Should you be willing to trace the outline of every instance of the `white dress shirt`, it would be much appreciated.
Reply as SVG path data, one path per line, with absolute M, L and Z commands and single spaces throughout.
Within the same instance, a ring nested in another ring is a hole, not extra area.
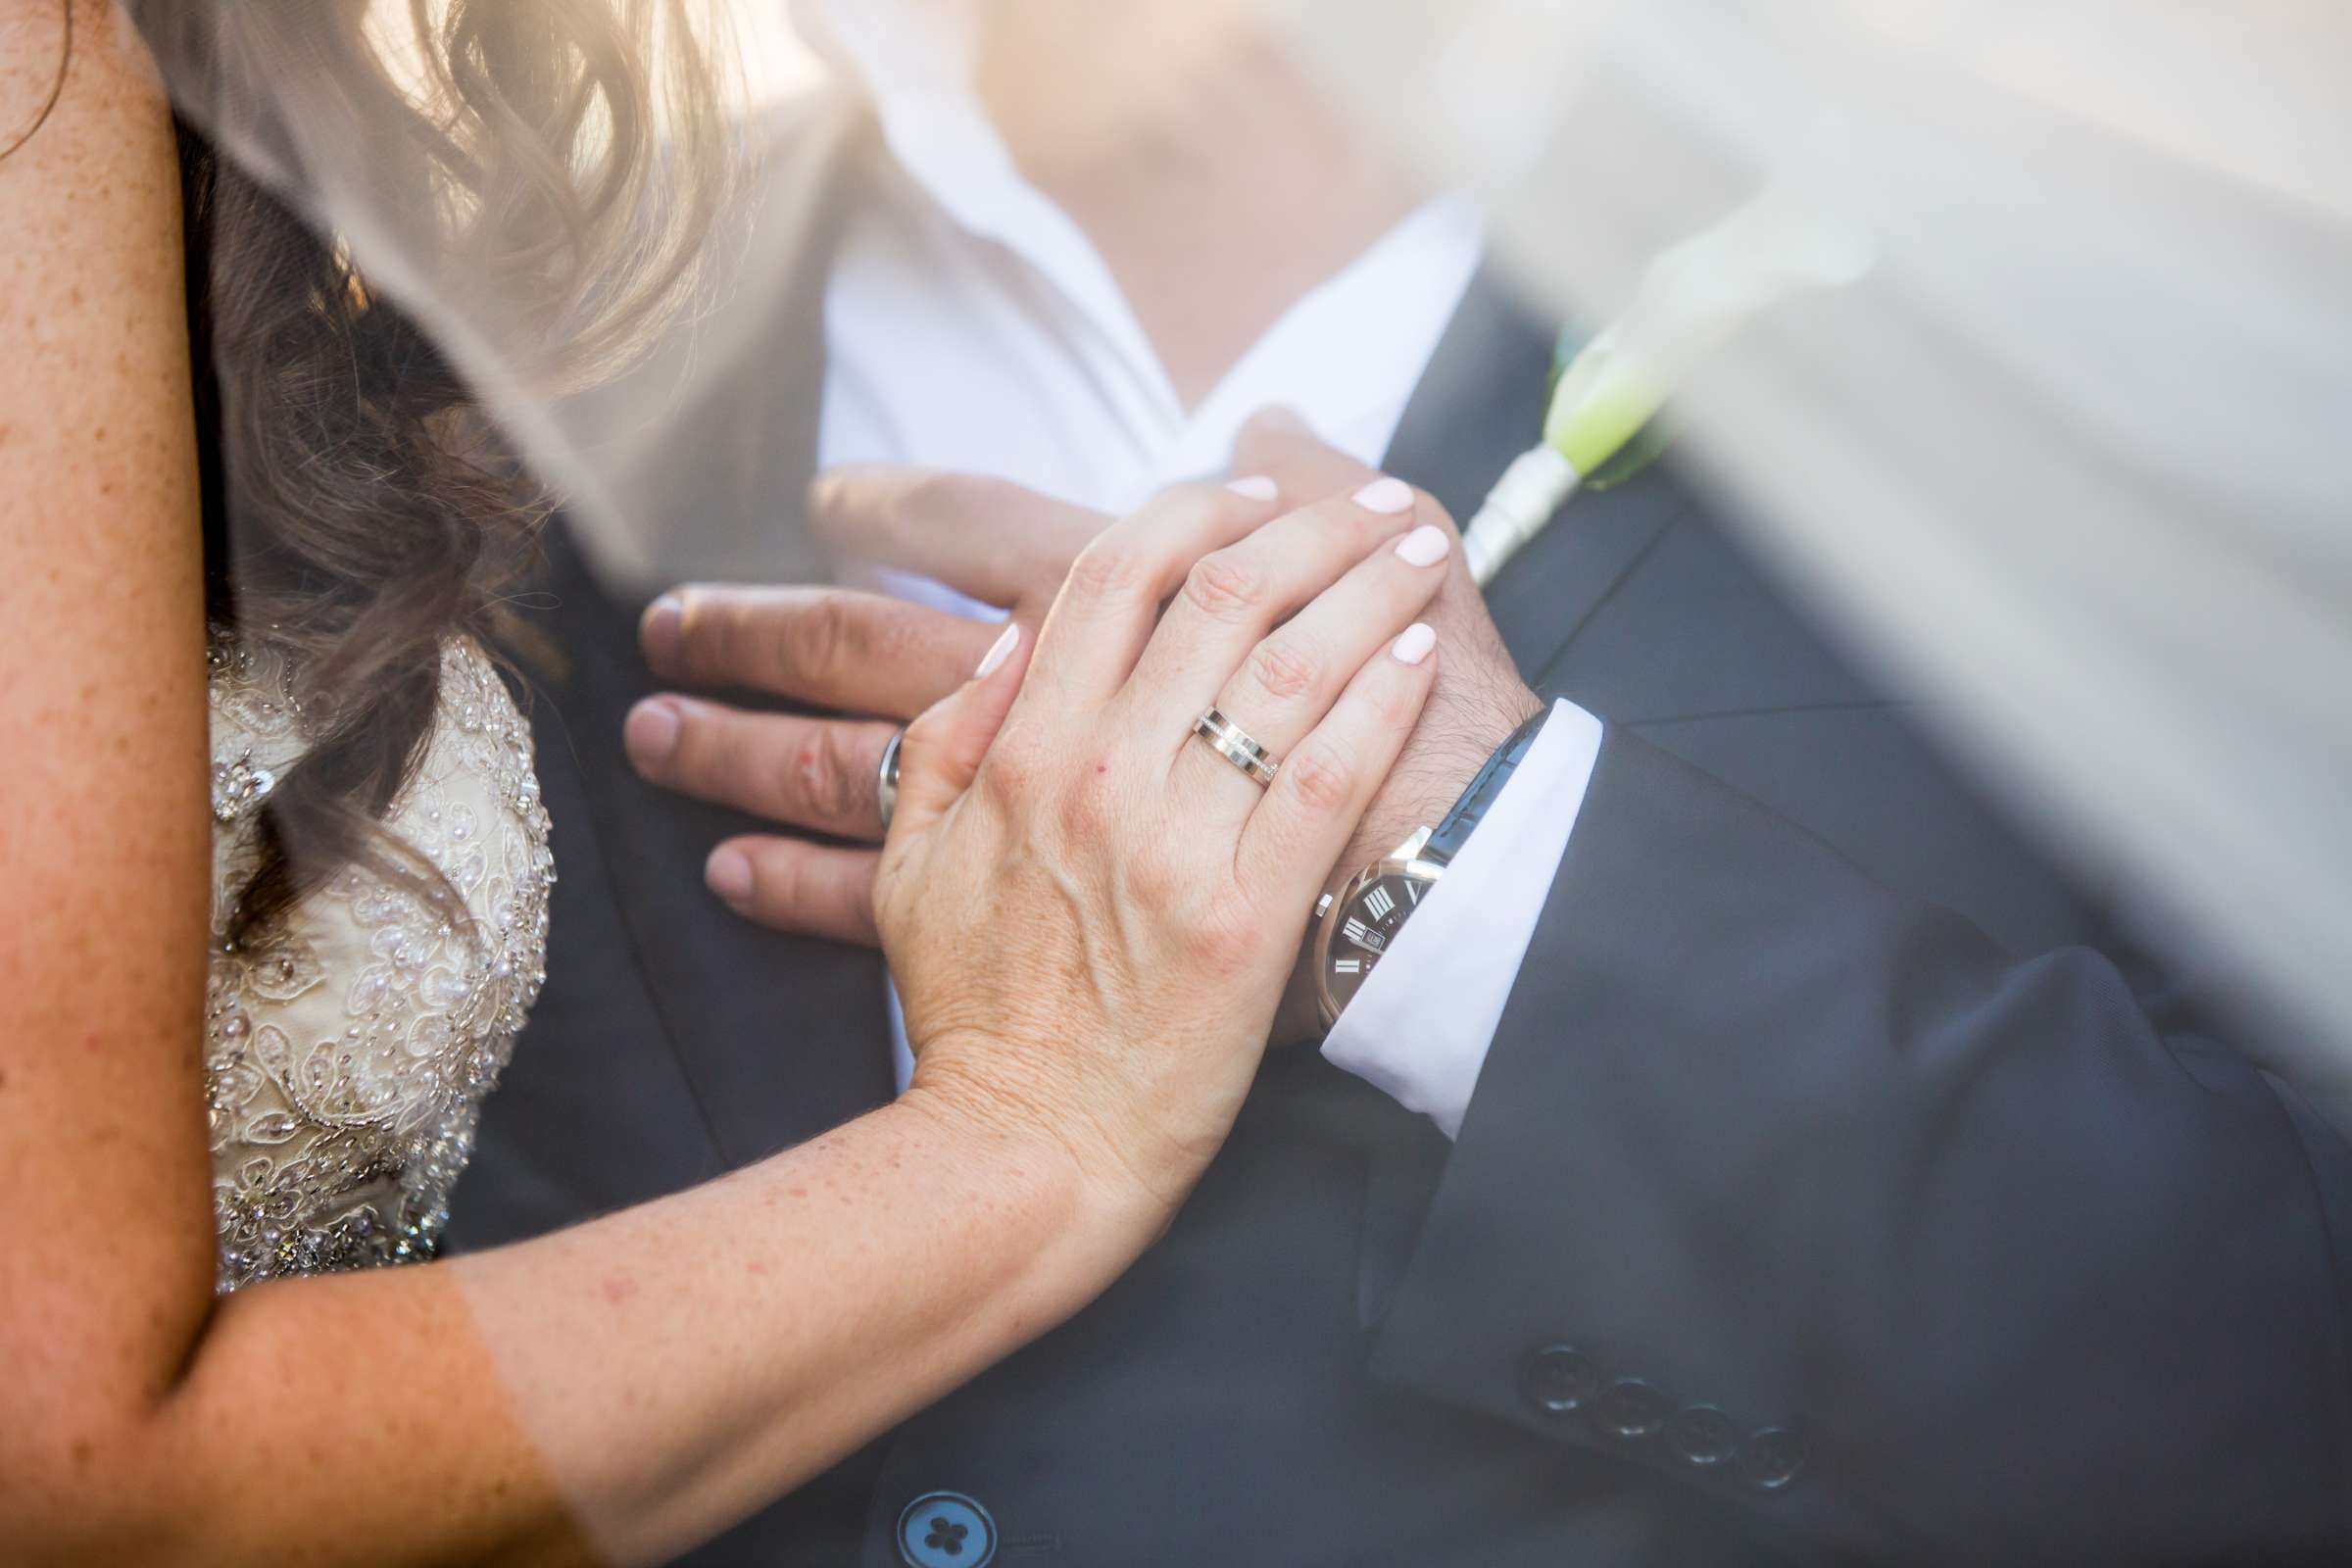
M 869 90 L 892 168 L 858 185 L 828 287 L 819 464 L 889 462 L 997 476 L 1117 515 L 1173 481 L 1223 472 L 1242 422 L 1269 404 L 1293 408 L 1327 441 L 1368 465 L 1378 465 L 1482 254 L 1478 218 L 1466 203 L 1443 198 L 1417 210 L 1347 267 L 1297 300 L 1195 409 L 1186 410 L 1110 270 L 1069 215 L 1020 173 L 971 89 L 969 44 L 955 8 L 917 7 L 901 0 L 818 1 L 798 12 L 809 39 Z M 1455 1133 L 1585 789 L 1599 726 L 1564 704 L 1477 832 L 1363 986 L 1324 1048 L 1327 1056 Z M 970 613 L 995 614 L 933 582 L 876 568 L 870 578 L 886 590 Z M 912 1069 L 895 996 L 891 1002 L 900 1087 Z

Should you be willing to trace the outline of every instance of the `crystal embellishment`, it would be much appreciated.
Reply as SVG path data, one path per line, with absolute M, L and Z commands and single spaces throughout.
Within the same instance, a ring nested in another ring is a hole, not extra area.
M 388 831 L 435 867 L 466 906 L 462 923 L 431 901 L 358 867 L 344 870 L 305 900 L 255 949 L 232 948 L 225 939 L 230 904 L 252 869 L 259 808 L 313 731 L 281 659 L 216 641 L 210 657 L 214 834 L 213 947 L 205 1026 L 206 1080 L 221 1292 L 273 1276 L 400 1263 L 432 1256 L 447 1218 L 450 1192 L 468 1159 L 481 1100 L 495 1083 L 544 981 L 553 856 L 532 763 L 531 733 L 487 656 L 468 639 L 446 645 L 436 724 L 413 780 L 385 818 Z

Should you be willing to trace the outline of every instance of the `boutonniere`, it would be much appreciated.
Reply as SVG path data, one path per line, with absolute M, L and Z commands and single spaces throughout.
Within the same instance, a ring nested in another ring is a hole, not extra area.
M 1786 167 L 1752 199 L 1710 227 L 1660 254 L 1648 266 L 1625 314 L 1570 357 L 1551 389 L 1540 443 L 1511 463 L 1464 532 L 1465 559 L 1482 586 L 1551 521 L 1580 487 L 1605 488 L 1644 466 L 1669 439 L 1659 412 L 1684 379 L 1745 323 L 1791 295 L 1851 284 L 1867 272 L 1875 260 L 1875 244 L 1843 205 L 1823 200 L 1820 182 Z

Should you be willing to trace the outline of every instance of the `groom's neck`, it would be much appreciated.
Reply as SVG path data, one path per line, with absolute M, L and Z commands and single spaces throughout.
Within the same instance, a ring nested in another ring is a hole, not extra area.
M 1303 293 L 1350 262 L 1407 212 L 1416 198 L 1409 185 L 1260 32 L 1248 7 L 1225 0 L 1000 0 L 987 9 L 978 67 L 978 90 L 1019 167 L 1081 225 L 1117 278 L 1186 406 L 1196 405 L 1248 348 Z

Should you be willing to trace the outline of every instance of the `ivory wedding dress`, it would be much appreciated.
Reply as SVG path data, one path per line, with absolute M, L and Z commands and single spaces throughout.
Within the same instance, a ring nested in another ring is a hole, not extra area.
M 312 894 L 260 945 L 240 950 L 225 940 L 230 904 L 252 869 L 259 810 L 285 768 L 305 752 L 309 731 L 280 659 L 215 640 L 209 679 L 215 866 L 205 1060 L 221 1292 L 268 1277 L 406 1262 L 434 1253 L 454 1184 L 468 1159 L 480 1103 L 502 1069 L 544 979 L 552 860 L 527 724 L 483 650 L 467 639 L 446 646 L 438 710 L 422 762 L 385 819 L 390 832 L 432 862 L 463 902 L 470 920 L 455 922 L 426 899 L 361 868 L 346 869 Z

